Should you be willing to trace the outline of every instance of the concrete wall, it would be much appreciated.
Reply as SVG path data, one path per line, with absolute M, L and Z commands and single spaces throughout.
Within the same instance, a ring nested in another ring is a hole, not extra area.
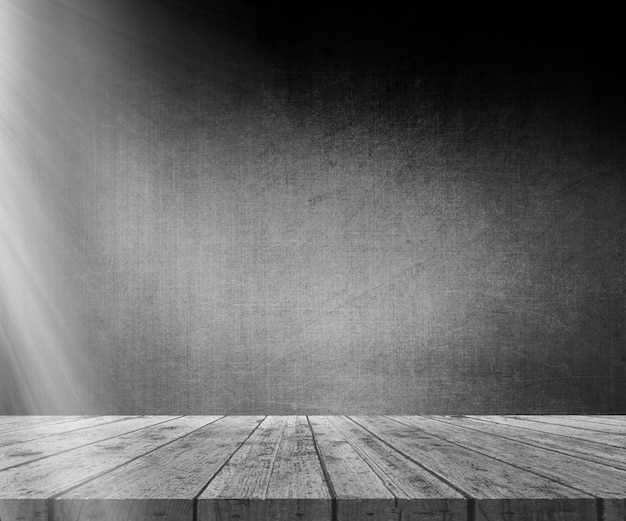
M 67 159 L 66 194 L 57 195 L 72 248 L 72 271 L 66 280 L 74 295 L 68 320 L 80 349 L 81 376 L 94 413 L 564 413 L 625 411 L 624 274 L 626 191 L 615 126 L 598 117 L 594 100 L 581 88 L 565 95 L 512 81 L 465 79 L 461 73 L 436 79 L 413 71 L 388 73 L 383 55 L 371 66 L 311 55 L 280 62 L 245 26 L 241 28 L 220 22 L 210 31 L 175 32 L 170 43 L 159 19 L 108 47 L 96 39 L 89 57 L 76 53 L 89 69 L 91 82 L 73 98 L 80 108 L 79 155 Z

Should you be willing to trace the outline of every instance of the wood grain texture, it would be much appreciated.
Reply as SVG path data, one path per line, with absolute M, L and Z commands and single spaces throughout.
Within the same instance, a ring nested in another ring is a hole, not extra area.
M 313 416 L 311 421 L 320 457 L 329 481 L 335 502 L 336 515 L 338 519 L 368 519 L 377 520 L 395 517 L 395 499 L 393 494 L 378 475 L 373 470 L 352 445 L 330 421 L 328 417 L 317 417 Z
M 615 416 L 579 416 L 577 417 L 587 422 L 598 423 L 613 425 L 618 425 L 626 427 L 626 416 L 613 415 Z
M 594 500 L 578 499 L 527 499 L 523 501 L 517 500 L 500 500 L 484 499 L 477 502 L 475 517 L 476 521 L 507 521 L 511 520 L 520 521 L 609 521 L 605 518 L 601 520 L 598 516 L 597 504 Z
M 52 502 L 52 513 L 47 519 L 60 520 L 93 521 L 113 520 L 118 521 L 151 521 L 162 520 L 191 521 L 193 517 L 193 501 L 186 499 L 169 498 L 161 499 L 143 499 L 139 501 L 132 501 L 112 498 L 102 499 L 74 499 L 70 501 L 62 500 Z
M 144 428 L 118 437 L 35 461 L 28 464 L 0 471 L 0 519 L 10 519 L 15 508 L 20 507 L 24 521 L 39 519 L 39 515 L 48 515 L 46 500 L 101 474 L 112 470 L 128 462 L 205 425 L 209 419 L 205 417 L 172 417 L 154 416 L 144 418 Z
M 0 470 L 15 466 L 77 448 L 135 431 L 154 423 L 154 419 L 141 417 L 112 417 L 110 422 L 99 421 L 94 426 L 88 427 L 83 425 L 80 429 L 65 432 L 20 443 L 16 442 L 7 446 L 0 446 Z
M 574 427 L 537 421 L 533 421 L 515 416 L 480 416 L 481 419 L 495 423 L 508 425 L 512 425 L 544 433 L 555 434 L 588 441 L 595 443 L 617 447 L 622 449 L 626 447 L 626 437 L 613 434 L 602 433 Z
M 610 500 L 603 500 L 603 521 L 624 521 L 626 518 L 626 500 L 608 499 Z
M 482 521 L 498 519 L 517 520 L 525 519 L 528 503 L 536 505 L 530 509 L 538 519 L 553 519 L 557 511 L 573 520 L 594 519 L 596 506 L 595 499 L 589 495 L 557 482 L 484 455 L 387 418 L 375 417 L 354 417 L 356 422 L 415 461 L 449 482 L 472 498 L 476 499 L 476 519 Z
M 542 420 L 567 421 L 568 425 L 519 417 L 371 416 L 133 416 L 100 418 L 53 419 L 35 418 L 22 424 L 24 433 L 35 431 L 36 438 L 20 443 L 15 441 L 20 428 L 19 418 L 0 418 L 0 424 L 12 428 L 0 434 L 0 447 L 5 437 L 14 441 L 2 449 L 0 463 L 19 462 L 0 469 L 0 521 L 474 521 L 625 521 L 626 473 L 623 449 L 604 443 L 617 437 L 622 419 L 604 418 L 542 417 Z M 598 441 L 584 440 L 561 432 L 591 432 Z M 612 432 L 589 430 L 580 426 L 594 423 Z M 56 429 L 65 423 L 82 426 L 77 430 Z M 53 433 L 47 436 L 40 430 L 48 426 Z M 535 424 L 552 432 L 537 430 Z
M 565 454 L 626 470 L 626 452 L 619 448 L 559 435 L 539 432 L 512 425 L 494 424 L 475 417 L 447 417 L 438 416 L 438 420 L 449 424 L 462 426 L 480 432 L 487 433 L 504 438 L 525 443 L 534 446 L 551 450 Z
M 414 428 L 384 417 L 358 417 L 352 418 L 370 432 L 429 470 L 439 476 L 444 477 L 458 489 L 464 491 L 468 496 L 478 498 L 523 498 L 552 499 L 562 497 L 586 497 L 570 488 L 496 460 Z
M 592 431 L 596 432 L 607 433 L 622 435 L 626 435 L 626 425 L 620 424 L 609 424 L 605 422 L 601 423 L 587 421 L 585 418 L 570 416 L 558 416 L 554 417 L 538 416 L 536 415 L 530 416 L 521 415 L 514 418 L 518 418 L 536 422 L 570 427 Z
M 318 458 L 309 424 L 305 416 L 286 417 L 268 417 L 242 446 L 237 450 L 215 478 L 208 485 L 199 497 L 198 506 L 198 521 L 210 521 L 235 518 L 241 520 L 273 519 L 278 521 L 289 520 L 306 520 L 329 519 L 331 514 L 330 493 Z
M 78 420 L 84 418 L 77 416 L 23 416 L 0 416 L 0 434 L 12 431 L 21 430 L 25 430 L 35 426 L 49 424 L 64 423 Z
M 415 427 L 420 432 L 428 433 L 499 461 L 506 462 L 519 468 L 568 486 L 592 497 L 610 497 L 617 498 L 626 497 L 626 471 L 589 461 L 582 465 L 579 458 L 547 450 L 490 434 L 467 429 L 461 426 L 455 426 L 426 417 L 413 417 L 399 416 L 393 418 L 402 423 Z
M 337 498 L 337 510 L 339 519 L 349 519 L 363 517 L 367 519 L 411 519 L 414 515 L 425 520 L 449 520 L 466 519 L 467 503 L 463 495 L 395 450 L 372 436 L 346 417 L 310 417 L 321 455 Z
M 157 518 L 163 521 L 178 521 L 191 520 L 193 516 L 194 500 L 204 487 L 255 429 L 264 417 L 229 417 L 220 419 L 206 417 L 207 425 L 180 437 L 171 443 L 108 473 L 55 499 L 54 521 L 79 521 L 87 516 L 103 521 L 131 521 Z
M 128 419 L 128 417 L 120 416 L 100 416 L 97 417 L 78 419 L 74 421 L 34 426 L 26 430 L 22 430 L 3 433 L 0 439 L 0 447 L 5 447 L 14 444 L 24 443 L 28 441 L 42 439 L 66 432 L 79 431 L 79 430 L 100 425 L 105 425 L 111 423 Z

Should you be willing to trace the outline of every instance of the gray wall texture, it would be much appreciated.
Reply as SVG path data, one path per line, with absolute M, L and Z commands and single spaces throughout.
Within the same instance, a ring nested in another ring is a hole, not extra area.
M 210 30 L 171 35 L 143 13 L 144 28 L 113 36 L 109 30 L 79 36 L 83 46 L 69 45 L 63 56 L 88 76 L 77 83 L 77 74 L 59 78 L 59 93 L 79 116 L 78 124 L 57 119 L 66 143 L 71 135 L 77 150 L 60 157 L 66 176 L 51 194 L 66 237 L 64 291 L 72 295 L 65 313 L 75 346 L 72 356 L 91 411 L 101 413 L 269 413 L 624 413 L 626 409 L 626 353 L 624 340 L 626 184 L 616 125 L 599 117 L 583 86 L 574 83 L 570 92 L 535 91 L 504 80 L 489 90 L 455 76 L 454 84 L 431 81 L 427 75 L 408 73 L 391 79 L 383 59 L 347 67 L 314 54 L 285 70 L 245 27 L 218 22 Z

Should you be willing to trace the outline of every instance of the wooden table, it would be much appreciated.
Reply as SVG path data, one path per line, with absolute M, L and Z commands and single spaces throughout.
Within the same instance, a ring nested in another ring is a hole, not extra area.
M 626 416 L 107 416 L 89 417 L 33 416 L 0 416 L 0 521 L 144 521 L 326 521 L 358 520 L 369 521 L 563 521 L 624 521 L 626 517 Z

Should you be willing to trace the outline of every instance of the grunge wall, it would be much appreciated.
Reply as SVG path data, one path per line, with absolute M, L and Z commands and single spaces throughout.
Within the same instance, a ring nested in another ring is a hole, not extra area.
M 242 3 L 237 8 L 196 3 L 185 9 L 164 5 L 100 13 L 111 25 L 99 30 L 73 19 L 73 39 L 63 53 L 75 73 L 58 77 L 60 97 L 76 110 L 78 124 L 66 123 L 78 151 L 59 159 L 67 168 L 62 190 L 54 196 L 72 244 L 67 280 L 73 294 L 67 317 L 78 345 L 77 364 L 94 413 L 386 413 L 478 414 L 495 413 L 624 413 L 626 406 L 624 239 L 626 207 L 622 121 L 611 101 L 614 87 L 600 75 L 613 70 L 582 41 L 563 43 L 546 28 L 539 28 L 542 43 L 508 41 L 506 28 L 471 39 L 471 30 L 447 40 L 440 31 L 458 31 L 462 24 L 431 8 L 423 25 L 399 15 L 313 9 L 304 19 L 284 6 L 262 8 Z

